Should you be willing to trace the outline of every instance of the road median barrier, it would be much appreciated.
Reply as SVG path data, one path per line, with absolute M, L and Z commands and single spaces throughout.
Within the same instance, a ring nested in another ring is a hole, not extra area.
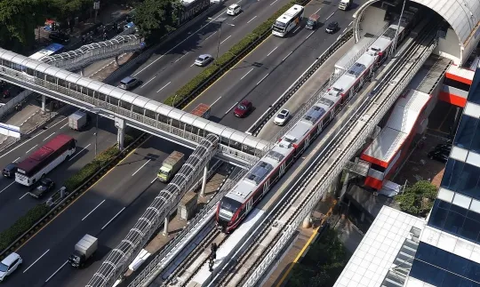
M 0 260 L 7 256 L 10 252 L 14 252 L 18 249 L 66 208 L 77 198 L 83 194 L 99 180 L 103 176 L 112 169 L 133 150 L 148 139 L 150 135 L 143 133 L 134 138 L 128 135 L 125 136 L 125 144 L 128 146 L 121 152 L 116 144 L 97 155 L 94 160 L 86 165 L 65 181 L 64 187 L 53 194 L 46 202 L 38 204 L 21 217 L 11 226 L 0 233 Z
M 188 105 L 191 101 L 197 97 L 218 79 L 224 75 L 231 68 L 241 60 L 250 52 L 263 42 L 271 34 L 272 26 L 278 17 L 279 17 L 294 4 L 305 4 L 311 1 L 309 0 L 294 0 L 285 5 L 276 12 L 267 20 L 261 24 L 217 59 L 210 65 L 181 88 L 173 95 L 172 95 L 163 102 L 166 104 L 181 109 Z
M 264 126 L 286 102 L 290 99 L 311 76 L 327 61 L 329 57 L 337 51 L 345 43 L 352 38 L 353 34 L 353 29 L 349 29 L 336 40 L 322 55 L 318 57 L 306 71 L 283 93 L 259 118 L 247 131 L 246 133 L 250 135 L 257 136 Z M 328 83 L 327 81 L 324 85 Z

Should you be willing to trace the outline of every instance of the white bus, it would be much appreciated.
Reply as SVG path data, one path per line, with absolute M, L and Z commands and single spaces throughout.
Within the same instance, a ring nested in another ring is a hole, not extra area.
M 52 44 L 38 51 L 29 57 L 29 58 L 40 61 L 45 57 L 53 55 L 59 53 L 61 53 L 65 47 L 63 45 L 56 43 L 52 43 Z
M 272 28 L 272 34 L 276 36 L 283 37 L 290 31 L 294 28 L 299 25 L 303 17 L 304 11 L 304 7 L 300 5 L 295 4 L 288 10 L 277 19 Z

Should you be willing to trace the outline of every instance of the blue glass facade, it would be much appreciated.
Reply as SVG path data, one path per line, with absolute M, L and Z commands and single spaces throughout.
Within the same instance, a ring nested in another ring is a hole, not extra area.
M 440 249 L 425 243 L 421 242 L 418 247 L 414 261 L 409 275 L 427 283 L 440 287 L 480 287 L 480 264 Z
M 441 186 L 452 191 L 468 196 L 473 198 L 480 199 L 480 168 L 470 164 L 450 158 L 447 162 L 443 178 L 442 179 Z
M 458 128 L 454 141 L 454 145 L 465 149 L 480 153 L 480 119 L 472 117 L 467 115 L 463 115 Z

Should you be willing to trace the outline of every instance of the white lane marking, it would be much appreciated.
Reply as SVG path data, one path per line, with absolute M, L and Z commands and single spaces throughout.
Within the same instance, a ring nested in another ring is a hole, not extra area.
M 250 19 L 247 23 L 248 24 L 256 18 L 258 17 L 256 16 L 254 16 L 254 17 Z
M 353 21 L 352 21 L 347 25 L 350 26 L 353 24 Z
M 47 279 L 45 282 L 46 283 L 58 273 L 68 262 L 68 260 L 67 260 L 49 277 Z
M 14 163 L 16 163 L 20 158 L 21 157 L 17 157 L 13 162 Z
M 220 97 L 215 100 L 210 106 L 210 108 L 218 102 L 222 97 L 221 95 Z
M 67 118 L 69 117 L 65 117 L 65 118 L 61 120 L 50 126 L 50 128 L 52 128 L 64 121 L 69 119 Z
M 156 177 L 150 182 L 153 183 L 157 180 L 157 177 Z
M 101 202 L 92 210 L 83 218 L 82 217 L 82 221 L 83 221 L 91 214 L 101 205 L 105 202 L 105 199 Z
M 48 136 L 42 140 L 45 141 L 46 140 L 55 134 L 55 132 L 54 132 Z
M 158 93 L 168 86 L 169 84 L 170 86 L 171 81 L 169 82 L 162 87 L 158 90 L 157 89 L 157 93 Z
M 271 55 L 278 47 L 277 45 L 274 49 L 267 54 L 267 57 Z
M 342 36 L 341 35 L 337 37 L 337 42 Z
M 225 11 L 221 13 L 216 17 L 212 19 L 205 25 L 201 27 L 196 31 L 193 33 L 192 33 L 182 41 L 166 52 L 156 59 L 151 63 L 146 66 L 142 69 L 134 74 L 132 75 L 135 76 L 136 76 L 148 68 L 166 55 L 168 55 L 171 51 L 175 49 L 179 46 L 185 42 L 190 38 L 197 35 L 197 33 L 206 27 L 213 22 L 214 22 L 220 17 L 227 12 L 225 12 Z
M 324 7 L 321 7 L 316 11 L 313 13 L 316 14 L 321 11 L 321 9 Z
M 155 76 L 153 77 L 146 82 L 142 85 L 139 87 L 141 88 L 145 87 L 147 85 L 153 80 L 157 77 Z
M 19 198 L 19 200 L 23 199 L 27 194 L 28 196 L 28 192 L 27 192 Z
M 136 174 L 152 160 L 150 159 L 148 159 L 144 164 L 135 171 L 132 175 L 132 177 Z
M 238 14 L 238 15 L 233 18 L 232 17 L 232 22 L 236 20 L 236 18 L 240 16 L 240 14 Z
M 275 4 L 278 0 L 276 0 L 274 1 L 269 5 L 271 6 Z
M 189 66 L 192 67 L 196 64 L 194 63 Z
M 216 34 L 218 32 L 216 31 L 210 35 L 206 38 L 205 39 L 204 41 L 208 40 L 210 38 Z
M 257 84 L 257 86 L 264 80 L 268 77 L 270 73 L 268 73 L 258 82 L 257 82 L 256 86 Z
M 336 12 L 332 12 L 332 14 L 331 14 L 327 17 L 325 21 L 328 21 L 335 13 Z
M 294 35 L 300 28 L 300 26 L 297 26 L 297 27 L 293 32 Z
M 344 33 L 348 28 L 348 27 L 344 29 L 342 33 Z
M 175 63 L 179 61 L 183 58 L 189 54 L 189 52 L 186 53 L 180 57 L 176 60 L 173 62 Z
M 26 153 L 28 153 L 34 149 L 39 145 L 37 144 L 28 150 L 27 151 Z
M 282 59 L 282 62 L 286 60 L 293 52 L 292 50 L 291 52 Z
M 231 37 L 231 35 L 230 35 L 222 41 L 220 42 L 220 46 L 221 45 Z
M 244 76 L 242 76 L 240 80 L 243 80 L 248 74 L 254 70 L 254 68 L 253 68 L 247 72 Z
M 62 129 L 68 125 L 68 122 L 66 123 L 59 128 Z
M 11 183 L 3 189 L 0 191 L 0 194 L 10 187 L 12 185 L 16 182 L 14 181 Z
M 307 39 L 311 36 L 312 36 L 315 31 L 313 31 L 308 35 L 307 35 L 306 39 Z
M 92 144 L 89 144 L 83 148 L 78 152 L 71 157 L 68 161 L 71 161 L 72 160 L 77 156 L 91 145 Z
M 225 112 L 225 115 L 229 113 L 231 110 L 235 108 L 235 107 L 238 103 L 238 100 L 234 105 Z
M 5 153 L 0 156 L 0 159 L 7 155 L 16 150 L 22 146 L 29 142 L 35 138 L 39 136 L 48 130 L 42 130 L 41 132 L 32 137 L 26 141 L 17 146 L 9 151 Z
M 118 213 L 113 216 L 114 217 L 110 219 L 101 229 L 102 230 L 104 229 L 124 211 L 126 207 L 123 207 Z
M 51 250 L 49 249 L 46 251 L 37 259 L 28 267 L 22 272 L 25 273 L 35 264 L 44 256 Z

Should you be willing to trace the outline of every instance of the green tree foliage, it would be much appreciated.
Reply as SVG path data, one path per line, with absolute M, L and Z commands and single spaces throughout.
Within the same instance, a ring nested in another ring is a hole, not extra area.
M 178 21 L 178 16 L 182 9 L 182 5 L 177 0 L 146 0 L 136 8 L 136 14 L 135 18 L 136 24 L 139 28 L 140 32 L 144 35 L 149 42 L 157 42 L 165 35 L 170 32 L 175 30 L 176 24 Z
M 297 287 L 302 287 L 306 286 L 313 287 L 329 287 L 333 285 L 348 261 L 349 257 L 348 253 L 338 238 L 334 229 L 327 229 L 316 242 L 312 244 L 306 255 L 301 262 L 297 263 L 294 267 L 291 275 L 286 286 Z
M 431 209 L 437 194 L 437 187 L 428 181 L 422 180 L 424 181 L 419 181 L 412 186 L 406 188 L 403 194 L 397 195 L 395 199 L 400 205 L 401 210 L 415 216 L 420 216 L 425 217 Z
M 53 18 L 62 23 L 66 25 L 67 21 L 72 20 L 76 17 L 83 13 L 87 13 L 93 9 L 93 0 L 51 0 L 51 5 L 50 13 L 49 17 Z

